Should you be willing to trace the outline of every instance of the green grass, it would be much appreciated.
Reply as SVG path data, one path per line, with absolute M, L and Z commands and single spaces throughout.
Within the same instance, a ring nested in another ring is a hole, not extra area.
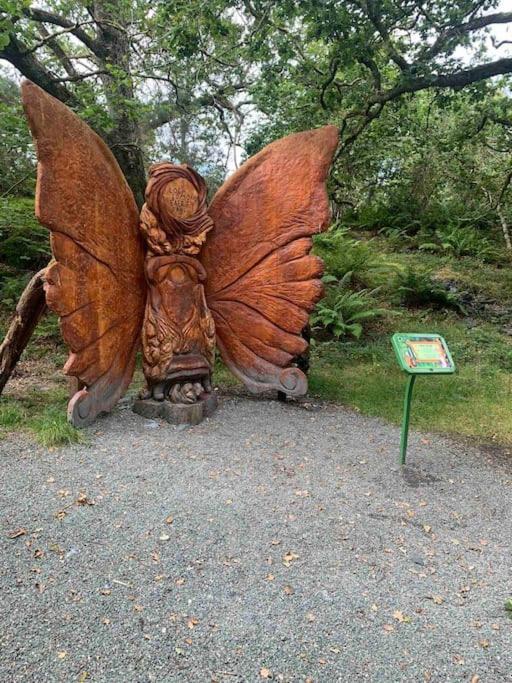
M 0 430 L 11 430 L 18 427 L 23 424 L 26 419 L 26 413 L 22 406 L 14 403 L 4 402 L 0 404 Z
M 447 339 L 458 371 L 454 376 L 420 377 L 415 384 L 411 427 L 421 430 L 435 431 L 489 439 L 506 444 L 512 443 L 512 341 L 489 325 L 470 330 L 459 320 L 431 314 L 422 318 L 411 316 L 399 320 L 392 330 L 408 332 L 438 332 Z M 390 342 L 391 330 L 382 330 L 379 335 L 360 343 L 320 345 L 314 352 L 310 380 L 310 391 L 314 395 L 350 406 L 364 414 L 379 417 L 395 423 L 400 422 L 406 377 L 398 368 Z
M 80 431 L 74 428 L 67 420 L 65 408 L 61 406 L 50 405 L 40 413 L 32 418 L 29 423 L 29 427 L 33 433 L 38 443 L 46 447 L 62 446 L 84 441 L 83 435 Z
M 0 440 L 12 431 L 24 431 L 32 435 L 38 443 L 46 447 L 55 447 L 84 441 L 84 435 L 68 423 L 66 414 L 67 392 L 61 387 L 42 392 L 35 390 L 28 391 L 16 397 L 7 395 L 0 398 Z

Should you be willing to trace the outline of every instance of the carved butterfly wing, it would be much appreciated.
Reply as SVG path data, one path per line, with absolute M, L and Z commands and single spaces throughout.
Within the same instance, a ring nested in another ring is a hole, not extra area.
M 246 162 L 221 188 L 214 197 L 209 212 L 214 222 L 214 228 L 203 249 L 201 259 L 208 275 L 206 286 L 207 302 L 215 321 L 218 346 L 224 361 L 234 374 L 253 392 L 277 389 L 292 395 L 303 395 L 307 389 L 307 380 L 303 373 L 289 364 L 308 347 L 301 333 L 315 304 L 322 296 L 322 260 L 310 254 L 313 236 L 327 227 L 330 214 L 325 182 L 338 140 L 338 129 L 332 125 L 319 129 L 291 135 L 272 143 Z
M 75 426 L 87 425 L 101 412 L 110 410 L 126 390 L 132 378 L 144 311 L 146 288 L 143 269 L 144 253 L 138 229 L 138 210 L 132 193 L 114 157 L 103 141 L 66 106 L 29 81 L 22 84 L 23 104 L 37 148 L 38 166 L 36 197 L 36 216 L 51 232 L 51 246 L 54 260 L 47 269 L 45 289 L 48 306 L 59 315 L 63 337 L 71 352 L 63 370 L 67 374 L 76 377 L 86 386 L 72 397 L 68 407 L 68 417 Z

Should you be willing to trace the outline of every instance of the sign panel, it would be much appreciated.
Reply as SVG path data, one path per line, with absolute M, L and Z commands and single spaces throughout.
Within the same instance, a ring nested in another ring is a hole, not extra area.
M 455 372 L 455 366 L 444 338 L 439 335 L 418 333 L 395 333 L 392 338 L 392 343 L 399 363 L 402 369 L 409 374 L 450 374 Z

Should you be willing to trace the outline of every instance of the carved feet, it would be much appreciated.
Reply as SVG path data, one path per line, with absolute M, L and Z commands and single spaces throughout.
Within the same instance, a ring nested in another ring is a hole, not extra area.
M 161 418 L 172 424 L 198 424 L 206 417 L 212 415 L 216 408 L 218 403 L 216 393 L 203 393 L 197 401 L 189 404 L 181 403 L 174 403 L 168 400 L 158 401 L 152 398 L 140 399 L 134 402 L 133 411 L 145 417 L 154 419 Z
M 153 399 L 157 401 L 169 400 L 174 403 L 187 404 L 192 404 L 200 400 L 203 394 L 210 393 L 212 389 L 210 379 L 207 377 L 182 380 L 170 380 L 168 379 L 153 383 L 147 388 L 143 389 L 140 395 L 140 399 Z
M 169 379 L 154 383 L 142 391 L 139 398 L 134 404 L 133 411 L 147 418 L 162 418 L 173 424 L 197 424 L 213 413 L 217 406 L 217 395 L 213 393 L 209 376 L 190 379 Z

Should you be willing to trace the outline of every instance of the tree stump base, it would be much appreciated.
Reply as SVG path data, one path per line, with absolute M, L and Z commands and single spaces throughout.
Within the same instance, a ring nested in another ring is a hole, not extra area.
M 195 425 L 200 423 L 204 418 L 212 415 L 216 409 L 218 404 L 217 394 L 213 393 L 209 393 L 202 396 L 196 403 L 188 404 L 183 404 L 173 403 L 167 400 L 159 401 L 152 399 L 140 399 L 136 400 L 133 406 L 133 411 L 141 416 L 152 419 L 161 418 L 172 424 L 178 425 L 183 424 Z

